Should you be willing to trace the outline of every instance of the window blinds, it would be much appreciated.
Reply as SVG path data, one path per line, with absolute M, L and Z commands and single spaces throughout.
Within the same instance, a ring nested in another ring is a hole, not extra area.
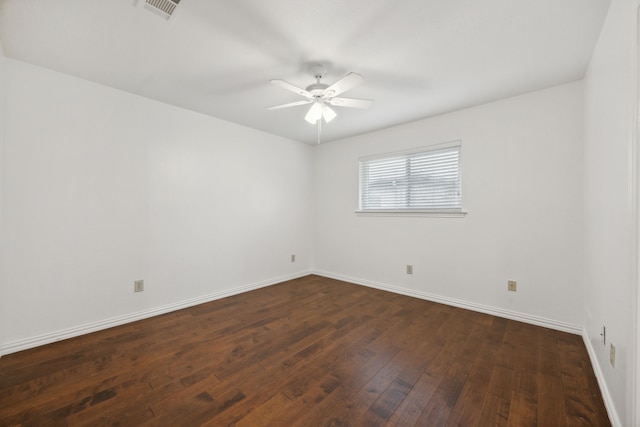
M 461 144 L 458 142 L 442 147 L 427 149 L 415 152 L 365 159 L 360 161 L 360 211 L 442 211 L 461 212 L 461 198 L 460 159 Z

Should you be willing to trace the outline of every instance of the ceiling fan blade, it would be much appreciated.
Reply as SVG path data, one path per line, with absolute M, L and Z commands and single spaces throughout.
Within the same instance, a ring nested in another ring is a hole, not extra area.
M 325 96 L 329 97 L 333 97 L 338 95 L 354 87 L 360 83 L 364 80 L 361 74 L 352 72 L 325 89 Z
M 278 86 L 295 93 L 308 98 L 313 98 L 312 94 L 306 90 L 298 87 L 290 83 L 283 80 L 275 79 L 274 80 L 270 80 L 271 83 Z
M 305 117 L 306 121 L 312 124 L 315 124 L 322 116 L 322 105 L 316 101 L 309 110 Z
M 291 107 L 308 104 L 314 101 L 312 100 L 301 100 L 303 101 L 298 101 L 285 104 L 267 107 L 267 110 L 274 110 Z
M 344 107 L 361 108 L 363 109 L 368 108 L 373 104 L 373 100 L 364 99 L 346 98 L 331 98 L 324 101 L 334 106 Z
M 336 112 L 327 105 L 322 105 L 322 115 L 325 121 L 325 122 L 329 123 L 330 122 L 337 116 Z

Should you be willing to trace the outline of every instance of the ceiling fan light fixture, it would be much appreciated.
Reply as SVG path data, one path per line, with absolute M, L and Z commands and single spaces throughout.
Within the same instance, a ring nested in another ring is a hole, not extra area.
M 323 104 L 322 109 L 322 115 L 324 119 L 327 123 L 331 122 L 337 115 L 335 111 L 328 106 Z
M 323 110 L 322 106 L 319 102 L 315 102 L 309 110 L 305 117 L 305 120 L 311 124 L 316 124 L 316 123 L 323 115 Z

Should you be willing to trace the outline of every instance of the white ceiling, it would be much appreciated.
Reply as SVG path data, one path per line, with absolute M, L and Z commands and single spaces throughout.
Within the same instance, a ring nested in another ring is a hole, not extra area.
M 137 0 L 0 0 L 0 39 L 6 56 L 309 144 L 316 142 L 316 128 L 303 120 L 308 105 L 269 112 L 264 107 L 303 99 L 269 83 L 269 79 L 283 79 L 302 87 L 314 82 L 308 66 L 319 61 L 327 68 L 325 83 L 331 84 L 352 70 L 363 75 L 366 81 L 343 96 L 376 100 L 369 110 L 337 108 L 338 118 L 323 127 L 323 142 L 338 139 L 583 78 L 611 0 L 182 0 L 170 21 L 139 7 Z

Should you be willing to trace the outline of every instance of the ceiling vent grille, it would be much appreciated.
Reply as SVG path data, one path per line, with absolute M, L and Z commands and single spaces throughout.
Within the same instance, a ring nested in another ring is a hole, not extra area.
M 144 6 L 148 9 L 157 13 L 166 18 L 167 20 L 172 17 L 177 7 L 181 0 L 144 0 Z

